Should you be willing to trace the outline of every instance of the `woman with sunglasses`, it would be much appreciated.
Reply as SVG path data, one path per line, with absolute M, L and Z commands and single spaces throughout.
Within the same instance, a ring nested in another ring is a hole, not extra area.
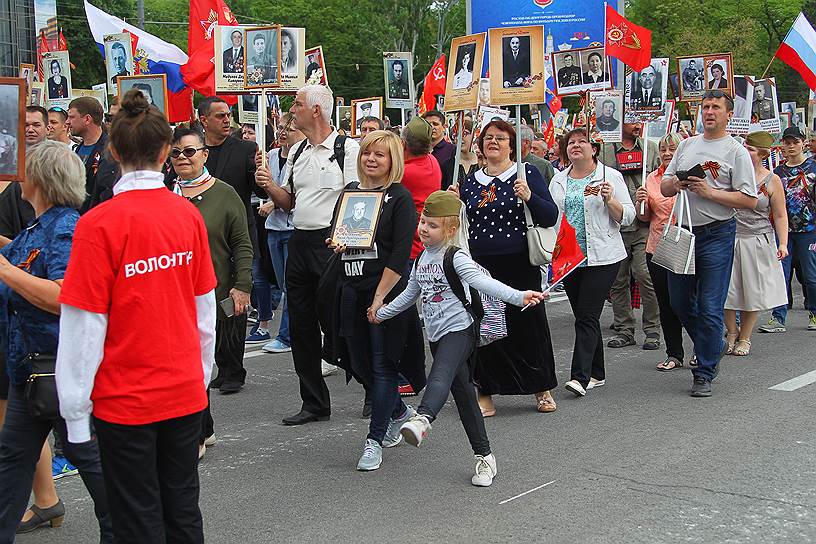
M 226 360 L 235 350 L 227 347 L 244 344 L 246 325 L 245 309 L 248 305 L 252 286 L 252 248 L 247 226 L 246 211 L 238 194 L 230 185 L 211 176 L 205 165 L 208 155 L 203 134 L 196 129 L 178 128 L 174 131 L 170 158 L 177 177 L 174 190 L 195 205 L 201 213 L 207 230 L 211 257 L 217 280 L 216 299 L 219 303 L 216 324 L 216 346 L 215 361 L 219 368 L 236 368 Z M 202 433 L 200 439 L 199 457 L 203 457 L 206 446 L 214 444 L 213 420 L 208 406 L 204 413 Z M 221 392 L 230 383 L 243 383 L 243 375 L 238 382 L 232 377 L 225 377 Z
M 459 188 L 461 198 L 465 204 L 470 227 L 469 244 L 473 259 L 487 270 L 497 280 L 519 290 L 541 291 L 542 282 L 541 267 L 531 265 L 527 245 L 525 207 L 529 209 L 533 221 L 537 226 L 549 227 L 555 225 L 559 212 L 551 197 L 546 182 L 537 169 L 525 163 L 526 181 L 519 180 L 517 175 L 515 130 L 508 122 L 496 120 L 487 124 L 480 134 L 479 146 L 487 162 L 485 167 L 468 176 Z M 505 310 L 508 335 L 504 338 L 479 348 L 474 380 L 478 387 L 480 407 L 485 418 L 497 413 L 491 395 L 535 395 L 538 412 L 554 412 L 557 406 L 549 391 L 557 385 L 552 345 L 545 306 L 540 304 L 521 312 L 521 308 L 509 305 Z

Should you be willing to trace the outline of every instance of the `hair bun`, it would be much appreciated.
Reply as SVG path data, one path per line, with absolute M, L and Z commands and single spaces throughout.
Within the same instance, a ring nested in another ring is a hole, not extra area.
M 124 96 L 121 102 L 121 109 L 131 117 L 146 113 L 150 106 L 144 94 L 138 89 L 130 89 Z

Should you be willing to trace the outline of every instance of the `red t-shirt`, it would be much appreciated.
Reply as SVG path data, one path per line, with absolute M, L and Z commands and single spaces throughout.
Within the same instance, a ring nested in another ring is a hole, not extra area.
M 207 404 L 202 365 L 195 298 L 214 289 L 216 284 L 204 222 L 198 210 L 182 197 L 161 188 L 123 192 L 85 214 L 78 223 L 59 301 L 85 311 L 108 314 L 108 326 L 102 362 L 97 372 L 91 396 L 96 417 L 115 424 L 141 425 L 188 415 L 204 409 Z
M 440 165 L 433 155 L 428 155 L 407 159 L 404 166 L 404 176 L 401 183 L 410 191 L 417 209 L 417 215 L 421 215 L 426 198 L 434 191 L 441 190 L 442 176 Z M 414 231 L 414 237 L 410 259 L 415 259 L 424 248 L 419 239 L 418 233 Z

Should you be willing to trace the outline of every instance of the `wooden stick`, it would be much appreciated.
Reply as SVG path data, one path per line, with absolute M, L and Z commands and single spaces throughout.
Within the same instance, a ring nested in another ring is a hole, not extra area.
M 262 88 L 259 98 L 258 111 L 258 124 L 256 132 L 256 140 L 262 156 L 262 165 L 265 169 L 267 166 L 267 155 L 265 147 L 266 129 L 267 106 L 266 93 L 266 88 Z
M 771 59 L 771 60 L 768 64 L 760 79 L 765 79 L 768 72 L 772 64 L 775 59 L 775 54 Z
M 451 184 L 458 186 L 458 174 L 461 157 L 461 149 L 463 138 L 463 129 L 464 111 L 462 111 L 457 113 L 457 130 L 456 147 L 454 161 L 453 179 L 451 180 Z M 403 114 L 403 123 L 404 121 L 404 110 L 402 110 Z
M 647 175 L 648 149 L 648 142 L 649 144 L 648 136 L 649 122 L 645 121 L 643 125 L 643 138 L 642 167 L 641 186 L 645 187 Z M 641 215 L 645 214 L 645 201 L 641 201 L 640 210 Z

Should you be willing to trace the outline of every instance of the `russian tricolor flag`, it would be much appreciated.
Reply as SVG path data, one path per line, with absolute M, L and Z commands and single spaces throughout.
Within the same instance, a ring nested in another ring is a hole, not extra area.
M 168 114 L 170 122 L 189 121 L 192 110 L 192 90 L 185 85 L 180 72 L 181 66 L 187 63 L 189 56 L 179 48 L 160 39 L 145 31 L 134 26 L 95 7 L 85 0 L 84 4 L 88 22 L 92 35 L 103 56 L 105 54 L 103 42 L 104 35 L 120 33 L 125 31 L 129 32 L 137 42 L 137 48 L 144 51 L 147 58 L 148 72 L 141 72 L 154 74 L 163 73 L 167 74 L 167 82 L 169 99 Z
M 816 32 L 803 13 L 800 12 L 792 27 L 776 52 L 775 56 L 796 70 L 804 79 L 810 89 L 816 90 Z

